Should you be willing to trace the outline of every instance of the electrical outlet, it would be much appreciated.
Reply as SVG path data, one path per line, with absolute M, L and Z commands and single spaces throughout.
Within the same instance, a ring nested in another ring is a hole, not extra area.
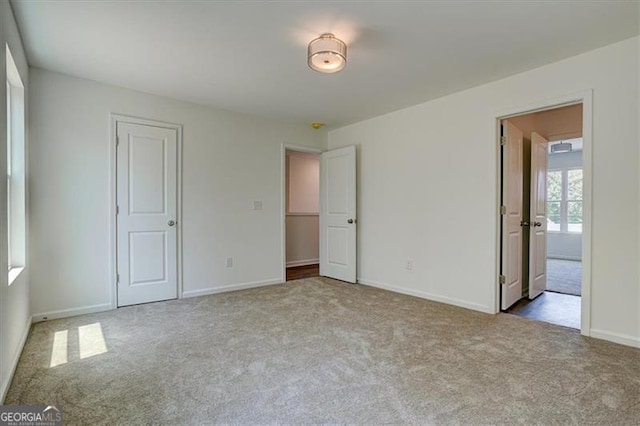
M 407 270 L 412 270 L 413 268 L 413 259 L 409 259 L 406 261 L 405 268 Z
M 262 210 L 262 201 L 253 201 L 253 210 L 255 211 Z
M 225 260 L 225 267 L 229 268 L 233 267 L 233 257 L 226 257 Z

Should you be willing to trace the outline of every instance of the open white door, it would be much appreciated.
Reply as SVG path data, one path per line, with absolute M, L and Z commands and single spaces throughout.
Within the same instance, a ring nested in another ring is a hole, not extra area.
M 547 218 L 546 214 L 547 206 L 547 178 L 548 156 L 548 141 L 533 131 L 531 139 L 531 196 L 530 229 L 529 288 L 529 299 L 533 299 L 545 291 L 546 287 L 546 254 Z
M 523 139 L 522 131 L 505 119 L 502 123 L 502 134 L 503 138 L 502 147 L 502 234 L 501 285 L 501 309 L 506 310 L 522 297 L 523 233 Z
M 173 129 L 119 122 L 117 126 L 118 143 L 117 148 L 117 232 L 118 306 L 122 306 L 176 298 L 177 292 L 177 131 Z
M 356 152 L 355 145 L 321 153 L 320 190 L 320 275 L 354 283 L 356 282 Z

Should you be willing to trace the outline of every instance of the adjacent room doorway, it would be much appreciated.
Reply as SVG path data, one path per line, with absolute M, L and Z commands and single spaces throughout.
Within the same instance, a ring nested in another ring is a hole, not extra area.
M 314 148 L 282 144 L 282 253 L 284 261 L 282 265 L 282 280 L 302 278 L 308 273 L 301 268 L 309 268 L 308 276 L 318 275 L 337 279 L 345 282 L 356 283 L 357 277 L 357 227 L 356 204 L 356 146 L 348 146 L 324 152 Z
M 299 151 L 288 148 L 285 152 L 285 189 L 286 277 L 287 281 L 319 276 L 319 255 L 320 245 L 319 238 L 320 190 L 320 153 Z
M 532 319 L 580 329 L 582 300 L 584 196 L 583 148 L 584 144 L 583 103 L 579 102 L 534 112 L 512 116 L 500 121 L 501 141 L 501 211 L 500 302 L 502 310 Z

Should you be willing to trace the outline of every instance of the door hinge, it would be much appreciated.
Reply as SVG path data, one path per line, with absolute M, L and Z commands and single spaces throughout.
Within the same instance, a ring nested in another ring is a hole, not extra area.
M 499 278 L 499 283 L 501 284 L 505 284 L 506 282 L 506 277 L 504 275 L 500 275 Z
M 505 215 L 507 212 L 506 206 L 502 205 L 500 207 L 500 213 L 501 215 Z
M 120 214 L 119 213 L 119 206 L 116 206 L 116 215 Z
M 119 281 L 119 273 L 117 273 L 116 276 L 116 283 L 119 283 L 120 279 Z
M 507 141 L 507 140 L 506 136 L 501 136 L 500 139 L 500 145 L 502 146 L 506 145 Z
M 119 146 L 119 135 L 116 135 L 116 146 Z

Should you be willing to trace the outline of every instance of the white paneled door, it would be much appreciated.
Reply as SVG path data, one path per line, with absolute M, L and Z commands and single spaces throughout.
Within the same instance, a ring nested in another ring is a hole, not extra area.
M 546 260 L 547 246 L 546 242 L 547 230 L 547 178 L 548 156 L 548 141 L 533 131 L 531 139 L 531 173 L 530 238 L 529 277 L 529 299 L 535 298 L 546 290 Z
M 325 152 L 321 156 L 320 193 L 320 275 L 354 283 L 356 282 L 356 152 L 355 145 L 343 148 Z
M 117 122 L 117 236 L 118 306 L 122 306 L 177 298 L 177 130 L 131 123 Z
M 503 310 L 507 309 L 522 297 L 523 288 L 522 279 L 523 249 L 523 132 L 507 120 L 502 122 L 502 133 L 503 139 L 502 154 L 502 241 L 501 276 L 501 306 Z

